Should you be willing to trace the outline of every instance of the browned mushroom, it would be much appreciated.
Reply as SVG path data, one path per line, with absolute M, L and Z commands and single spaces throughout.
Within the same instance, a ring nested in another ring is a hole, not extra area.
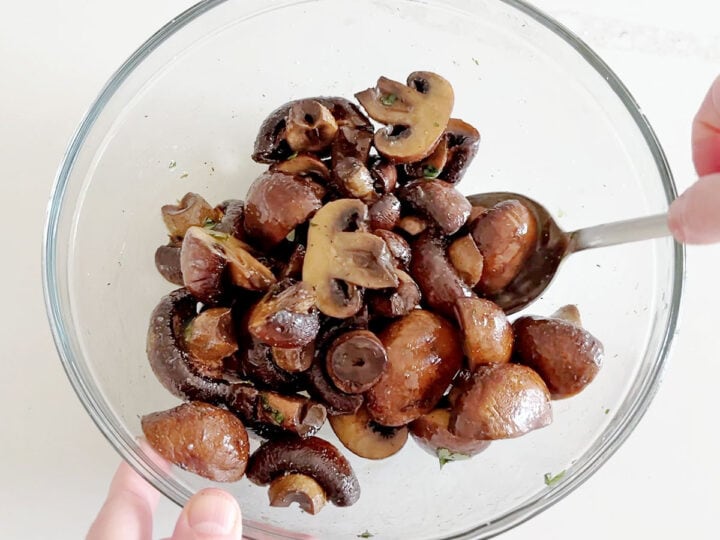
M 171 241 L 168 245 L 159 246 L 155 253 L 155 266 L 159 273 L 169 282 L 179 286 L 183 286 L 183 278 L 180 263 L 181 244 L 176 242 Z
M 338 130 L 337 124 L 330 110 L 319 102 L 311 99 L 304 99 L 294 103 L 289 110 L 285 122 L 285 139 L 292 152 L 315 152 L 320 151 L 330 146 Z
M 287 370 L 281 369 L 275 362 L 272 348 L 255 340 L 245 344 L 235 356 L 238 364 L 239 375 L 261 387 L 271 388 L 283 392 L 293 392 L 300 389 L 301 384 L 297 376 Z
M 308 393 L 326 406 L 329 416 L 340 414 L 350 414 L 355 412 L 362 406 L 364 399 L 363 394 L 348 394 L 343 392 L 336 388 L 325 371 L 324 364 L 325 362 L 318 359 L 314 362 L 306 373 L 307 389 Z
M 461 438 L 449 431 L 449 424 L 451 415 L 449 409 L 438 408 L 414 420 L 409 426 L 410 432 L 418 444 L 432 455 L 437 456 L 445 460 L 453 460 L 456 456 L 471 457 L 485 450 L 490 445 L 489 441 Z
M 352 199 L 341 199 L 327 204 L 312 218 L 308 234 L 308 245 L 303 267 L 303 280 L 315 289 L 317 307 L 326 315 L 338 318 L 350 317 L 359 311 L 362 306 L 362 296 L 358 287 L 377 288 L 397 287 L 398 281 L 392 265 L 390 254 L 384 241 L 375 235 L 357 230 L 352 232 L 348 230 L 363 225 L 367 217 L 367 208 L 361 201 Z
M 455 301 L 459 298 L 475 297 L 474 293 L 459 276 L 447 258 L 446 251 L 447 238 L 433 230 L 429 229 L 412 242 L 412 257 L 410 267 L 410 274 L 419 286 L 425 301 L 430 307 L 450 318 L 454 317 L 454 311 Z
M 411 277 L 404 271 L 396 269 L 399 282 L 397 289 L 386 289 L 374 291 L 368 291 L 366 297 L 367 303 L 373 313 L 382 317 L 393 318 L 400 317 L 406 315 L 419 306 L 421 299 L 421 293 L 419 287 Z
M 388 360 L 380 380 L 365 394 L 368 410 L 372 418 L 382 426 L 401 426 L 432 410 L 438 402 L 461 366 L 463 355 L 457 332 L 449 322 L 429 311 L 415 310 L 406 316 L 393 322 L 379 336 L 386 350 Z
M 347 459 L 330 443 L 317 437 L 299 438 L 288 437 L 263 443 L 251 456 L 247 468 L 247 476 L 250 481 L 258 485 L 267 485 L 278 477 L 291 473 L 303 474 L 314 478 L 322 487 L 329 499 L 337 506 L 349 506 L 355 503 L 360 495 L 360 485 Z
M 453 241 L 448 248 L 448 256 L 450 261 L 460 277 L 469 287 L 474 288 L 481 279 L 484 263 L 484 258 L 474 241 L 471 235 L 465 235 Z
M 369 222 L 371 230 L 386 230 L 390 231 L 395 228 L 401 216 L 401 206 L 400 202 L 394 194 L 388 193 L 383 196 L 369 208 Z
M 261 423 L 275 426 L 297 434 L 303 437 L 312 435 L 320 429 L 326 420 L 327 414 L 324 406 L 300 395 L 285 395 L 270 391 L 262 390 L 258 393 L 252 420 Z
M 219 205 L 215 207 L 223 213 L 221 220 L 218 223 L 210 224 L 213 230 L 221 233 L 225 233 L 233 236 L 240 240 L 244 240 L 245 235 L 244 230 L 244 201 L 232 199 L 224 201 Z
M 309 177 L 326 182 L 330 180 L 330 172 L 325 164 L 319 159 L 311 154 L 299 154 L 285 161 L 274 164 L 268 169 L 273 172 L 276 171 L 295 176 Z
M 318 312 L 315 306 L 315 292 L 305 283 L 287 279 L 274 285 L 262 299 L 251 309 L 248 319 L 248 332 L 255 339 L 272 347 L 290 348 L 303 347 L 312 342 L 316 336 L 320 325 Z
M 142 430 L 149 444 L 156 452 L 175 465 L 211 480 L 219 482 L 231 482 L 239 480 L 244 475 L 248 461 L 249 447 L 248 436 L 242 421 L 226 410 L 201 402 L 190 402 L 168 410 L 147 415 L 141 419 Z
M 322 206 L 322 200 L 326 190 L 319 184 L 301 176 L 293 176 L 280 172 L 267 171 L 256 179 L 250 187 L 247 195 L 244 225 L 247 235 L 268 249 L 278 244 L 294 229 L 304 222 Z
M 407 86 L 383 77 L 379 78 L 375 87 L 359 92 L 355 96 L 368 113 L 370 117 L 389 126 L 377 131 L 374 138 L 374 144 L 380 154 L 396 163 L 408 163 L 421 160 L 431 153 L 440 139 L 447 125 L 454 103 L 454 94 L 450 83 L 438 75 L 430 72 L 415 72 L 408 75 Z
M 469 368 L 473 370 L 478 366 L 484 364 L 509 362 L 513 347 L 513 330 L 502 309 L 489 300 L 477 298 L 461 298 L 456 301 L 455 307 L 457 320 L 463 333 L 463 345 Z
M 339 440 L 353 453 L 364 458 L 376 460 L 386 458 L 399 452 L 406 443 L 408 436 L 407 426 L 395 427 L 382 426 L 373 421 L 365 407 L 361 407 L 356 413 L 352 414 L 330 416 L 329 421 L 332 428 Z
M 568 305 L 562 306 L 555 311 L 550 317 L 551 318 L 563 320 L 578 327 L 582 327 L 582 321 L 578 307 L 575 305 L 570 304 Z
M 538 374 L 528 367 L 510 363 L 480 365 L 466 384 L 460 389 L 451 412 L 450 431 L 459 437 L 473 439 L 492 440 L 518 437 L 533 430 L 547 426 L 552 422 L 552 411 L 549 392 L 545 384 Z
M 368 160 L 373 138 L 373 131 L 371 127 L 365 126 L 360 127 L 347 125 L 340 128 L 336 137 L 333 141 L 331 152 L 331 160 L 333 169 L 338 166 L 339 161 L 346 158 L 353 158 L 363 164 L 367 164 Z
M 363 161 L 354 157 L 345 157 L 334 163 L 332 173 L 333 181 L 343 196 L 357 198 L 367 203 L 373 203 L 378 199 L 378 195 L 374 190 L 374 180 Z
M 453 235 L 465 224 L 470 214 L 471 206 L 466 197 L 456 190 L 452 185 L 439 180 L 416 180 L 404 186 L 396 191 L 397 197 L 404 203 L 423 214 L 432 220 L 448 235 Z
M 292 251 L 287 260 L 287 261 L 280 274 L 280 279 L 285 279 L 289 278 L 296 279 L 301 279 L 302 275 L 302 268 L 304 261 L 306 250 L 304 245 L 300 243 L 294 245 Z
M 603 347 L 599 340 L 579 326 L 561 319 L 526 316 L 517 320 L 513 325 L 516 335 L 516 346 L 517 360 L 537 371 L 547 385 L 554 400 L 570 397 L 582 391 L 597 375 L 602 364 Z
M 494 294 L 506 287 L 517 275 L 521 268 L 536 246 L 537 236 L 537 226 L 535 218 L 523 204 L 516 200 L 508 200 L 502 202 L 480 215 L 470 226 L 472 236 L 484 258 L 484 266 L 479 288 L 484 294 Z
M 196 371 L 201 374 L 213 378 L 223 378 L 223 359 L 231 355 L 237 351 L 238 347 L 233 328 L 231 308 L 212 308 L 202 312 L 188 323 L 184 332 L 184 338 L 186 349 L 190 353 L 189 360 Z
M 451 184 L 456 184 L 461 180 L 470 164 L 477 153 L 480 140 L 480 135 L 476 128 L 460 119 L 451 118 L 448 123 L 445 134 L 448 144 L 447 162 L 443 168 L 439 178 Z
M 438 178 L 443 170 L 446 164 L 448 156 L 448 144 L 447 137 L 443 136 L 440 140 L 431 154 L 421 161 L 414 163 L 409 163 L 404 165 L 405 174 L 408 178 L 415 179 L 423 179 L 432 180 Z
M 194 193 L 186 193 L 177 205 L 164 205 L 161 209 L 163 220 L 171 236 L 176 239 L 182 239 L 187 229 L 193 226 L 202 226 L 207 222 L 218 222 L 223 214 L 218 210 L 211 207 L 207 201 L 199 195 Z
M 272 356 L 276 365 L 281 369 L 290 373 L 298 373 L 308 370 L 312 364 L 314 356 L 314 343 L 311 343 L 304 347 L 288 348 L 282 348 L 276 347 L 272 348 Z
M 265 290 L 276 281 L 272 272 L 252 255 L 253 250 L 246 244 L 232 236 L 199 227 L 191 227 L 186 231 L 181 250 L 181 269 L 185 285 L 192 294 L 205 303 L 214 304 L 221 299 L 226 289 L 225 282 L 250 290 Z
M 351 394 L 358 394 L 369 390 L 379 379 L 385 367 L 387 357 L 384 346 L 372 332 L 365 330 L 354 330 L 341 335 L 334 340 L 326 355 L 326 371 L 337 388 L 342 391 Z
M 389 230 L 381 229 L 378 229 L 373 232 L 384 240 L 391 255 L 394 263 L 397 268 L 407 269 L 412 258 L 410 245 L 408 243 L 403 237 Z
M 270 506 L 277 507 L 288 507 L 293 503 L 297 503 L 302 510 L 312 515 L 316 515 L 324 506 L 326 502 L 326 496 L 322 487 L 312 477 L 301 474 L 289 474 L 278 477 L 272 481 L 268 490 L 268 494 Z
M 385 194 L 392 193 L 395 189 L 398 178 L 397 166 L 393 163 L 383 158 L 379 157 L 371 160 L 369 170 L 375 181 L 375 190 L 380 194 Z
M 426 230 L 428 226 L 427 220 L 418 216 L 410 215 L 401 218 L 398 223 L 397 228 L 404 232 L 409 236 L 416 236 Z

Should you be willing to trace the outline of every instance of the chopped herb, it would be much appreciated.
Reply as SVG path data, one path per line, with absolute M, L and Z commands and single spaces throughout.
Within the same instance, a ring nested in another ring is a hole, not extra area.
M 168 164 L 169 169 L 171 169 L 175 168 L 177 164 L 175 160 L 170 160 L 169 165 Z
M 472 59 L 475 64 L 479 66 L 479 62 L 477 58 L 473 57 Z
M 393 93 L 381 96 L 380 100 L 383 105 L 386 106 L 391 106 L 397 101 L 398 97 Z
M 451 452 L 451 451 L 445 448 L 440 448 L 437 450 L 437 454 L 439 461 L 441 470 L 448 462 L 464 460 L 469 459 L 470 456 L 464 454 Z
M 552 473 L 546 473 L 544 476 L 544 480 L 545 484 L 549 487 L 554 487 L 559 484 L 562 479 L 564 478 L 566 470 L 564 470 L 553 476 Z
M 210 218 L 206 218 L 203 224 L 203 228 L 210 229 L 212 230 L 218 223 Z
M 291 242 L 295 241 L 296 236 L 296 232 L 294 228 L 286 237 L 286 241 L 287 240 Z
M 294 152 L 286 159 L 291 160 L 297 157 L 298 156 L 298 152 Z
M 358 538 L 370 538 L 374 536 L 375 535 L 371 533 L 366 530 L 366 531 L 362 533 L 357 535 Z
M 316 223 L 311 221 L 309 225 L 311 227 L 316 227 L 319 225 Z
M 279 411 L 270 405 L 270 404 L 266 396 L 261 396 L 261 401 L 262 407 L 265 412 L 269 414 L 272 419 L 277 425 L 281 425 L 285 419 L 283 414 Z
M 437 122 L 435 122 L 433 123 L 434 127 L 440 127 L 440 124 Z
M 605 415 L 609 414 L 610 410 L 609 408 L 606 408 L 604 412 L 604 414 L 607 414 Z
M 219 240 L 224 240 L 228 238 L 230 236 L 227 234 L 222 232 L 216 231 L 213 229 L 207 229 L 207 232 L 213 237 Z
M 192 337 L 193 326 L 192 321 L 185 326 L 184 330 L 183 335 L 185 342 L 189 342 L 191 337 Z
M 182 179 L 187 178 L 189 175 L 189 173 L 185 172 L 179 177 Z
M 424 178 L 429 179 L 434 179 L 438 177 L 440 173 L 439 169 L 431 165 L 427 165 L 423 167 L 423 174 Z

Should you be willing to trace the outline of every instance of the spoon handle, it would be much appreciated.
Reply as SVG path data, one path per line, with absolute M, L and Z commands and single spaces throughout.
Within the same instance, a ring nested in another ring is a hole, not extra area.
M 670 235 L 668 227 L 666 214 L 649 216 L 611 223 L 581 229 L 571 233 L 569 251 L 571 253 L 589 249 L 658 238 Z

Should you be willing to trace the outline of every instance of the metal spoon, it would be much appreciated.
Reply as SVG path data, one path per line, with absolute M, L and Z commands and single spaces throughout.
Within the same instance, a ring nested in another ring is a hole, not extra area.
M 467 198 L 473 206 L 491 207 L 500 202 L 513 199 L 520 201 L 535 215 L 538 227 L 538 240 L 537 247 L 514 280 L 502 291 L 488 298 L 500 306 L 509 314 L 519 311 L 536 300 L 552 282 L 563 259 L 572 254 L 583 250 L 658 238 L 670 235 L 666 214 L 662 214 L 594 226 L 571 232 L 562 231 L 545 207 L 525 196 L 509 192 L 497 192 L 472 195 Z

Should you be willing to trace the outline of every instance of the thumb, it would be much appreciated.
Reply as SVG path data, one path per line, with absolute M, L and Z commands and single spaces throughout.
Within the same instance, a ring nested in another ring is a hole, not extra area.
M 720 242 L 720 172 L 702 177 L 677 199 L 671 205 L 668 216 L 668 225 L 674 237 L 680 242 L 691 244 L 706 244 Z
M 200 491 L 191 498 L 181 513 L 171 540 L 242 540 L 242 524 L 240 508 L 234 497 L 225 491 L 211 488 Z

